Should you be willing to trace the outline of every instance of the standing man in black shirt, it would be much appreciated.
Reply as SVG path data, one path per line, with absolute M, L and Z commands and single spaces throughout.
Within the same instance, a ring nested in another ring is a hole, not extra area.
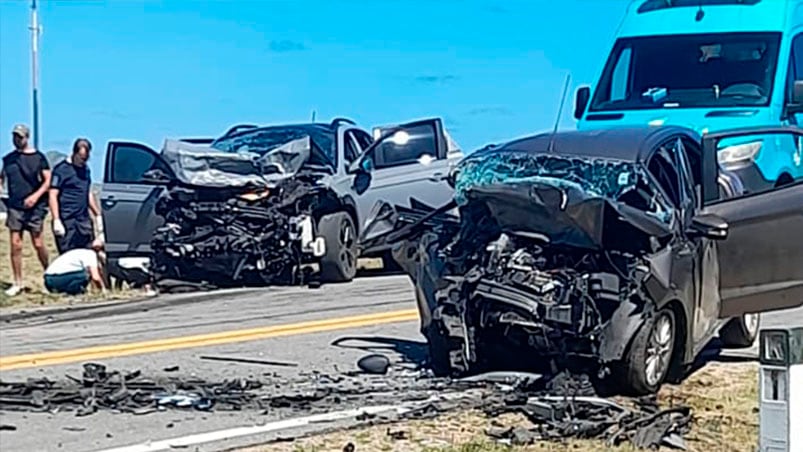
M 53 217 L 53 228 L 59 253 L 63 254 L 72 249 L 89 248 L 94 240 L 94 229 L 90 214 L 96 219 L 100 212 L 91 190 L 91 177 L 90 170 L 87 164 L 91 150 L 91 144 L 88 139 L 80 138 L 74 142 L 72 155 L 54 167 L 49 195 L 50 210 Z
M 45 195 L 50 185 L 50 169 L 46 157 L 40 152 L 29 145 L 30 130 L 24 124 L 17 124 L 12 131 L 12 138 L 15 149 L 4 157 L 0 176 L 0 191 L 4 182 L 8 183 L 7 217 L 6 224 L 10 231 L 11 248 L 10 253 L 14 282 L 6 292 L 6 296 L 16 296 L 22 289 L 22 240 L 24 231 L 29 231 L 42 268 L 47 268 L 49 258 L 42 237 L 42 229 L 47 210 L 47 199 Z

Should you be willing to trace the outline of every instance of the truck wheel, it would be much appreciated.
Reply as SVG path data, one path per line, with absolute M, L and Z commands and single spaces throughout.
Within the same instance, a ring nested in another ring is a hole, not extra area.
M 321 257 L 320 265 L 321 281 L 326 282 L 347 282 L 352 280 L 356 274 L 358 253 L 357 244 L 357 235 L 353 220 L 350 215 L 344 212 L 337 212 L 322 217 L 319 223 L 318 232 L 324 237 L 326 249 L 325 255 Z
M 735 317 L 729 320 L 719 331 L 719 336 L 723 346 L 729 348 L 746 348 L 752 346 L 758 334 L 759 330 L 760 319 L 759 314 L 745 314 L 739 317 Z
M 673 355 L 677 329 L 675 317 L 672 310 L 665 308 L 659 311 L 641 327 L 632 342 L 629 350 L 622 365 L 623 374 L 626 391 L 639 395 L 644 395 L 656 393 L 669 373 Z

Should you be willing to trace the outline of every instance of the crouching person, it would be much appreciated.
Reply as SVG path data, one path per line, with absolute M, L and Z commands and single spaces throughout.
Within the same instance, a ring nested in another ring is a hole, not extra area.
M 71 295 L 77 295 L 85 292 L 90 283 L 97 289 L 106 292 L 101 266 L 102 260 L 103 243 L 97 239 L 92 242 L 91 248 L 80 248 L 72 249 L 62 254 L 51 263 L 47 268 L 44 275 L 44 285 L 49 292 Z

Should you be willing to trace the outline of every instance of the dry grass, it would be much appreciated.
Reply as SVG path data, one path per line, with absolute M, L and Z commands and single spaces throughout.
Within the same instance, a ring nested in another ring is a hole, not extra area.
M 485 430 L 492 427 L 492 421 L 507 426 L 517 425 L 528 426 L 526 419 L 517 415 L 507 415 L 494 419 L 488 419 L 480 412 L 447 413 L 435 420 L 419 420 L 340 432 L 300 439 L 293 443 L 279 443 L 246 449 L 239 452 L 274 452 L 283 451 L 306 452 L 340 452 L 349 441 L 355 445 L 355 452 L 370 451 L 393 452 L 544 452 L 551 451 L 594 452 L 605 450 L 620 452 L 630 452 L 636 449 L 627 445 L 607 449 L 601 441 L 574 441 L 563 444 L 543 443 L 525 447 L 508 447 L 490 441 L 484 434 Z M 700 452 L 752 452 L 756 450 L 758 426 L 757 403 L 757 364 L 728 364 L 712 363 L 692 376 L 680 386 L 667 386 L 659 394 L 663 405 L 686 403 L 693 408 L 695 418 L 691 433 L 685 437 L 690 450 Z M 405 431 L 410 439 L 394 440 L 388 435 L 388 431 Z
M 44 287 L 42 276 L 43 271 L 32 245 L 28 232 L 24 234 L 23 257 L 23 282 L 26 289 L 23 293 L 11 298 L 2 293 L 10 286 L 13 281 L 10 259 L 10 236 L 7 228 L 3 227 L 0 230 L 0 307 L 24 307 L 63 304 L 84 303 L 123 299 L 127 299 L 137 295 L 138 293 L 130 290 L 110 291 L 104 296 L 98 293 L 77 297 L 60 296 L 48 293 Z M 44 237 L 51 261 L 58 255 L 52 231 L 46 227 Z

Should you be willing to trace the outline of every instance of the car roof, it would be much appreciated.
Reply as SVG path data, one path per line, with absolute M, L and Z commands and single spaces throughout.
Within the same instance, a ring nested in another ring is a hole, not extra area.
M 639 162 L 643 162 L 649 158 L 651 152 L 667 140 L 678 135 L 685 135 L 690 139 L 699 142 L 699 135 L 692 130 L 684 127 L 675 126 L 645 127 L 629 127 L 595 130 L 575 131 L 560 131 L 555 134 L 551 133 L 545 133 L 514 140 L 489 150 L 495 152 L 520 152 L 538 154 L 554 154 L 562 156 L 606 159 Z

